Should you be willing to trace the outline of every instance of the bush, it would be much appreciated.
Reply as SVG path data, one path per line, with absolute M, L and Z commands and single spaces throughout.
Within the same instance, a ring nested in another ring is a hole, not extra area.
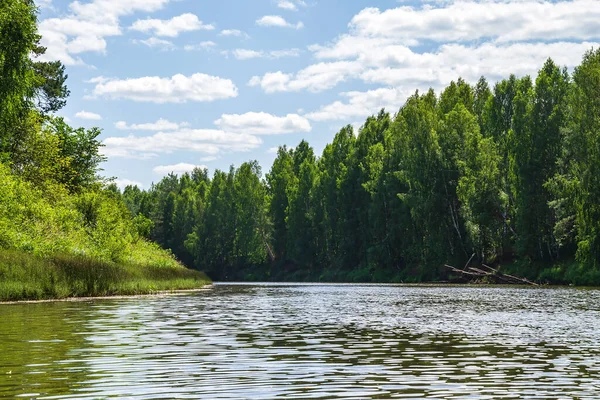
M 12 173 L 6 165 L 0 163 L 0 300 L 55 298 L 59 297 L 146 293 L 158 290 L 196 288 L 208 282 L 208 278 L 199 272 L 187 270 L 166 251 L 140 237 L 148 230 L 148 221 L 142 217 L 133 220 L 123 202 L 113 194 L 102 190 L 91 190 L 72 195 L 59 185 L 48 183 L 45 187 L 55 189 L 49 192 L 38 189 L 28 182 Z

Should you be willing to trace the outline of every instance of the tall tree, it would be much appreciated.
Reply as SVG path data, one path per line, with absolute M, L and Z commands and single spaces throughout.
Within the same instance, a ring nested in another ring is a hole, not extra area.
M 316 250 L 313 232 L 313 214 L 312 193 L 316 177 L 316 159 L 313 150 L 304 139 L 294 150 L 292 164 L 293 162 L 294 177 L 288 188 L 287 196 L 288 194 L 289 203 L 286 220 L 288 230 L 287 241 L 287 248 L 288 258 L 298 264 L 306 267 L 310 269 L 313 265 Z
M 277 156 L 273 163 L 271 170 L 266 176 L 269 199 L 269 213 L 273 226 L 273 252 L 278 261 L 285 261 L 287 255 L 286 252 L 287 234 L 286 217 L 289 205 L 288 194 L 291 185 L 294 180 L 293 160 L 292 156 L 293 152 L 288 150 L 286 145 L 278 148 Z
M 574 199 L 577 231 L 577 258 L 589 268 L 596 270 L 600 269 L 600 201 L 600 142 L 600 48 L 586 53 L 580 66 L 576 68 L 573 77 L 574 84 L 572 90 L 570 105 L 570 116 L 568 126 L 568 134 L 566 140 L 566 149 L 569 176 L 574 182 L 566 187 L 574 189 L 569 195 Z

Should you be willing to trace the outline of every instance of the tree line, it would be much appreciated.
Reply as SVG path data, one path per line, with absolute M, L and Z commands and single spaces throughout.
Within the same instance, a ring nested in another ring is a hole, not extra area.
M 589 50 L 572 74 L 548 59 L 535 78 L 510 76 L 491 87 L 483 76 L 474 86 L 459 78 L 438 95 L 432 90 L 412 95 L 394 116 L 382 111 L 368 118 L 356 133 L 350 125 L 342 128 L 318 157 L 304 139 L 296 148 L 280 147 L 270 171 L 263 176 L 256 160 L 209 177 L 207 171 L 197 169 L 181 176 L 169 175 L 146 191 L 130 185 L 121 194 L 132 214 L 145 220 L 148 235 L 187 264 L 206 271 L 215 279 L 266 279 L 344 281 L 428 281 L 449 279 L 448 272 L 440 267 L 445 263 L 461 266 L 474 255 L 474 262 L 499 265 L 534 279 L 557 283 L 600 284 L 600 50 Z

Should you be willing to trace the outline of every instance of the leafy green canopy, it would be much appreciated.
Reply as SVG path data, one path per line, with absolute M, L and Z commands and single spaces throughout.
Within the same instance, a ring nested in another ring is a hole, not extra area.
M 600 283 L 595 277 L 576 280 L 575 276 L 599 277 L 600 264 L 600 50 L 588 52 L 572 76 L 548 59 L 535 78 L 512 76 L 490 87 L 483 77 L 474 87 L 459 78 L 438 95 L 431 91 L 413 94 L 393 117 L 383 111 L 367 119 L 357 134 L 350 126 L 342 128 L 318 159 L 306 140 L 293 149 L 282 146 L 264 180 L 256 162 L 246 163 L 225 173 L 217 170 L 211 180 L 203 170 L 180 176 L 170 175 L 146 192 L 130 186 L 122 194 L 132 213 L 151 220 L 154 226 L 149 236 L 187 262 L 212 273 L 215 278 L 246 279 L 400 281 L 447 279 L 444 263 L 462 265 L 473 256 L 478 263 L 514 264 L 528 277 L 547 277 L 556 282 Z M 550 266 L 569 264 L 576 259 L 579 265 L 568 271 Z

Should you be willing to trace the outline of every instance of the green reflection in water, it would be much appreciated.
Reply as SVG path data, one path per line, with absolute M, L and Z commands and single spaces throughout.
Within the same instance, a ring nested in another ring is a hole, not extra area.
M 81 303 L 53 303 L 0 306 L 0 397 L 73 398 L 126 398 L 147 399 L 170 398 L 383 398 L 431 397 L 442 398 L 595 398 L 600 391 L 600 292 L 563 289 L 532 289 L 502 288 L 306 285 L 217 285 L 215 290 L 190 296 L 100 301 Z
M 0 396 L 12 396 L 35 397 L 48 394 L 65 394 L 78 387 L 79 383 L 86 379 L 86 370 L 80 361 L 71 359 L 72 350 L 85 346 L 85 338 L 80 334 L 83 327 L 81 323 L 83 311 L 81 305 L 75 306 L 69 303 L 48 303 L 8 305 L 0 305 L 0 341 L 1 345 L 0 360 Z

